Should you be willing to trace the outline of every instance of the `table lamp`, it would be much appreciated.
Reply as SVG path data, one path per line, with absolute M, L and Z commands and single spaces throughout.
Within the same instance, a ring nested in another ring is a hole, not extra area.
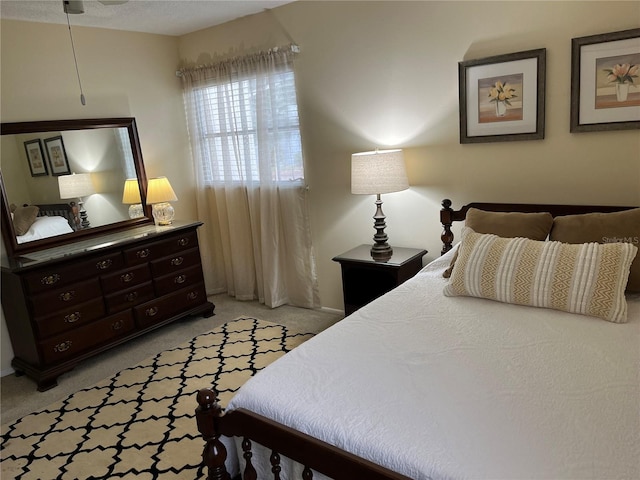
M 124 204 L 130 204 L 129 211 L 128 211 L 130 219 L 140 218 L 144 216 L 143 206 L 142 208 L 139 186 L 137 178 L 130 178 L 125 180 L 122 202 Z
M 83 205 L 83 197 L 96 193 L 90 173 L 84 173 L 76 174 L 59 176 L 58 181 L 59 191 L 61 199 L 68 199 L 77 198 L 78 200 L 80 219 L 76 221 L 81 229 L 89 228 L 90 224 L 87 213 Z
M 174 217 L 174 209 L 169 202 L 178 200 L 175 193 L 166 177 L 157 177 L 149 180 L 147 188 L 147 192 L 146 203 L 152 205 L 152 214 L 157 225 L 170 225 Z
M 373 238 L 375 242 L 371 249 L 371 255 L 374 260 L 385 261 L 391 258 L 393 251 L 391 246 L 387 243 L 388 237 L 384 231 L 386 227 L 385 218 L 382 208 L 381 194 L 401 191 L 409 188 L 404 162 L 403 152 L 400 148 L 391 150 L 378 150 L 353 154 L 351 164 L 351 193 L 356 194 L 374 194 L 378 197 L 375 202 L 376 206 L 376 212 L 374 216 L 374 228 L 376 232 Z

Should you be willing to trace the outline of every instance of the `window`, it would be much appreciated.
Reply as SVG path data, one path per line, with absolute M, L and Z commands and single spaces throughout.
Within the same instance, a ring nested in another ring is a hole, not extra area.
M 253 183 L 266 182 L 276 183 L 297 181 L 302 183 L 304 179 L 303 163 L 294 74 L 290 67 L 285 65 L 269 76 L 252 75 L 240 78 L 235 74 L 230 82 L 220 81 L 194 89 L 196 117 L 201 135 L 201 140 L 204 181 L 206 185 L 233 182 Z

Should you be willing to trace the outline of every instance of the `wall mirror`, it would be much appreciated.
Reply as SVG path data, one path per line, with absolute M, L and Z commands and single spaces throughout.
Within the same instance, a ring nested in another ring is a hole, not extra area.
M 153 222 L 151 211 L 145 204 L 147 182 L 135 120 L 131 117 L 116 118 L 5 123 L 0 124 L 0 153 L 1 157 L 0 184 L 2 195 L 1 217 L 3 242 L 8 256 L 13 257 L 47 248 L 55 247 Z M 30 224 L 34 210 L 38 210 L 39 218 Z M 125 196 L 125 183 L 129 191 Z

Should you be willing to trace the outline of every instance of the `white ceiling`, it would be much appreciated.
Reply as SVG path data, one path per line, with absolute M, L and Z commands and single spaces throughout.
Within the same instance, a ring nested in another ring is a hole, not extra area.
M 69 14 L 69 20 L 72 26 L 86 26 L 178 36 L 269 9 L 292 2 L 292 0 L 132 0 L 120 5 L 105 5 L 95 0 L 84 0 L 84 14 Z M 0 0 L 0 18 L 48 23 L 67 24 L 67 17 L 64 12 L 62 0 Z

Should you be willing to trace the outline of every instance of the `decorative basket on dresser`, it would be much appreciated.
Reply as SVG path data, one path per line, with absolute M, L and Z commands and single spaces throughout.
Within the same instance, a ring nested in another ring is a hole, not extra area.
M 207 300 L 196 230 L 202 223 L 177 223 L 166 227 L 144 226 L 60 247 L 42 250 L 16 258 L 2 258 L 2 304 L 15 356 L 11 364 L 19 375 L 23 373 L 35 379 L 41 392 L 57 385 L 57 377 L 85 359 L 152 330 L 190 315 L 212 316 L 215 306 Z

